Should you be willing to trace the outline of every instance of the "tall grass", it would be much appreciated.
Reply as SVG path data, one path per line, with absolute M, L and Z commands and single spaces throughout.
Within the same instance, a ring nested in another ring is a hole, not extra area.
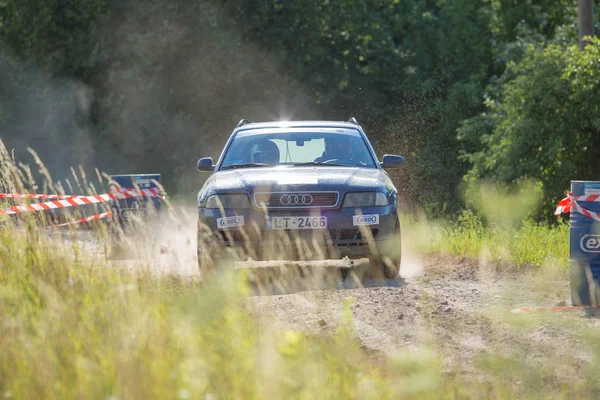
M 57 398 L 139 399 L 154 398 L 396 398 L 401 394 L 416 398 L 422 395 L 442 395 L 441 377 L 436 357 L 429 356 L 421 358 L 415 354 L 408 359 L 377 360 L 364 353 L 354 335 L 349 310 L 338 332 L 331 338 L 311 337 L 299 332 L 274 330 L 246 307 L 243 296 L 249 294 L 242 281 L 227 273 L 205 286 L 191 279 L 174 276 L 157 276 L 140 272 L 134 274 L 110 265 L 100 257 L 78 262 L 57 243 L 30 232 L 20 233 L 0 231 L 0 396 L 24 399 Z M 427 383 L 414 387 L 414 381 L 428 376 Z
M 528 216 L 538 203 L 535 186 L 522 184 L 515 193 L 508 193 L 506 189 L 491 185 L 484 185 L 468 188 L 466 202 L 472 206 L 450 221 L 432 221 L 407 215 L 401 216 L 405 233 L 412 245 L 422 252 L 438 252 L 482 260 L 503 268 L 522 269 L 531 267 L 538 268 L 545 266 L 567 270 L 569 259 L 569 230 L 568 223 L 561 219 L 557 224 L 539 223 L 532 221 Z
M 499 226 L 484 227 L 480 219 L 473 212 L 466 211 L 454 223 L 442 229 L 437 238 L 432 244 L 431 250 L 477 259 L 484 257 L 490 262 L 499 266 L 521 269 L 529 267 L 537 268 L 550 265 L 567 269 L 569 260 L 569 229 L 568 224 L 563 223 L 553 226 L 526 220 L 518 228 L 497 227 Z
M 519 386 L 506 377 L 516 377 L 529 364 L 502 351 L 486 358 L 487 371 L 480 375 L 462 377 L 460 369 L 444 370 L 441 353 L 433 340 L 424 337 L 417 350 L 390 349 L 388 355 L 365 351 L 355 334 L 350 301 L 346 304 L 344 316 L 332 335 L 322 336 L 276 328 L 249 304 L 253 294 L 244 273 L 222 272 L 205 283 L 193 277 L 171 274 L 157 274 L 151 269 L 153 260 L 143 259 L 132 272 L 127 263 L 116 262 L 108 257 L 110 241 L 104 224 L 92 225 L 92 247 L 77 226 L 63 234 L 40 229 L 39 220 L 26 218 L 17 227 L 12 219 L 6 217 L 0 225 L 0 397 L 19 399 L 285 399 L 349 399 L 511 398 L 516 396 L 545 397 L 558 394 L 547 372 L 532 373 L 532 387 Z M 466 254 L 477 254 L 493 236 L 473 215 L 466 215 L 454 226 L 438 227 L 421 223 L 405 227 L 405 233 L 423 248 Z M 35 190 L 37 183 L 19 180 L 31 176 L 28 166 L 13 166 L 3 168 L 2 182 L 18 191 Z M 598 388 L 596 363 L 591 363 L 591 372 L 583 387 L 566 388 L 581 397 L 593 397 Z M 546 228 L 525 224 L 519 232 L 529 238 L 528 243 L 542 243 Z M 534 259 L 529 248 L 516 246 L 511 254 L 529 260 L 547 260 L 547 253 L 540 253 Z M 48 176 L 41 187 L 53 185 Z M 597 340 L 597 334 L 591 333 L 590 342 Z M 88 190 L 82 178 L 80 190 Z
M 137 399 L 318 398 L 358 398 L 437 397 L 443 394 L 442 378 L 437 357 L 427 350 L 414 352 L 410 357 L 383 358 L 364 352 L 354 333 L 349 304 L 345 318 L 332 337 L 311 336 L 300 332 L 276 330 L 246 303 L 251 292 L 244 274 L 221 273 L 204 284 L 195 277 L 154 273 L 151 259 L 148 255 L 131 270 L 128 263 L 110 259 L 111 239 L 104 223 L 87 226 L 87 242 L 77 225 L 63 233 L 41 229 L 48 221 L 38 219 L 29 214 L 18 220 L 4 216 L 0 229 L 0 397 L 24 399 L 57 398 Z M 37 191 L 62 193 L 65 186 L 78 193 L 95 192 L 91 183 L 73 169 L 73 184 L 54 183 L 38 158 L 38 165 L 43 183 L 38 185 L 30 166 L 13 164 L 0 143 L 0 158 L 3 162 L 0 176 L 3 186 L 12 192 L 30 192 Z M 129 232 L 117 232 L 120 240 L 131 239 Z
M 204 284 L 198 280 L 171 274 L 157 275 L 143 269 L 134 272 L 110 262 L 100 253 L 86 257 L 76 256 L 77 247 L 67 234 L 62 238 L 39 235 L 39 231 L 2 229 L 0 233 L 0 397 L 21 399 L 63 399 L 80 398 L 111 399 L 223 399 L 306 398 L 341 399 L 506 398 L 556 394 L 554 386 L 547 380 L 553 375 L 550 366 L 534 369 L 517 355 L 493 352 L 486 357 L 480 376 L 462 377 L 459 371 L 443 371 L 435 342 L 424 337 L 417 350 L 390 349 L 389 355 L 364 351 L 355 334 L 350 302 L 334 335 L 316 336 L 296 331 L 276 329 L 249 304 L 251 294 L 244 274 L 221 274 Z M 564 388 L 581 395 L 592 394 L 599 386 L 591 366 L 589 387 L 576 386 Z M 517 386 L 507 377 L 518 378 L 521 371 L 529 371 L 527 377 L 539 388 Z M 593 342 L 598 336 L 594 332 L 590 337 Z

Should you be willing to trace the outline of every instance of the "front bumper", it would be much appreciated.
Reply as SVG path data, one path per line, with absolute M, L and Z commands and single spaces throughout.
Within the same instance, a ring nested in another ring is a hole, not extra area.
M 224 210 L 199 208 L 198 235 L 198 251 L 201 252 L 208 244 L 216 241 L 221 245 L 236 249 L 245 255 L 255 259 L 288 259 L 292 258 L 313 259 L 332 259 L 347 256 L 351 258 L 367 257 L 373 254 L 392 254 L 400 245 L 400 228 L 395 206 L 375 206 L 377 207 L 343 208 L 335 210 L 272 210 L 266 213 L 262 210 L 253 209 L 235 210 Z M 286 230 L 269 230 L 269 218 L 277 216 L 294 217 L 302 216 L 327 217 L 327 229 Z M 243 217 L 243 225 L 230 228 L 218 228 L 217 219 L 225 217 Z M 378 224 L 356 226 L 353 217 L 357 215 L 378 215 Z

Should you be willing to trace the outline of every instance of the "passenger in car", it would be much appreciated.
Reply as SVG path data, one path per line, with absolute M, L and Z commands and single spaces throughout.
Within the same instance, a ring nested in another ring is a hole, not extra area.
M 358 154 L 355 153 L 353 138 L 345 136 L 336 136 L 338 135 L 329 138 L 325 138 L 325 150 L 321 157 L 316 158 L 314 162 L 330 162 L 336 164 L 343 164 L 348 163 L 353 165 L 357 163 L 366 165 L 365 158 L 366 154 L 359 149 Z

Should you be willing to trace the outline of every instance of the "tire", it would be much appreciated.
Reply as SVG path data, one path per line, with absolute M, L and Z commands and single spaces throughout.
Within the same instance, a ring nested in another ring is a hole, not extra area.
M 201 277 L 205 279 L 214 272 L 214 265 L 213 258 L 204 250 L 198 248 L 197 252 L 198 262 L 198 267 Z
M 395 228 L 394 232 L 396 241 L 387 243 L 381 250 L 380 248 L 381 254 L 370 256 L 371 272 L 375 279 L 379 279 L 383 278 L 388 279 L 393 279 L 398 276 L 400 269 L 402 255 L 401 252 L 401 229 L 399 220 L 396 220 Z
M 401 260 L 399 258 L 393 259 L 383 256 L 379 256 L 375 257 L 370 257 L 371 273 L 372 278 L 377 279 L 394 279 L 398 276 L 400 269 Z

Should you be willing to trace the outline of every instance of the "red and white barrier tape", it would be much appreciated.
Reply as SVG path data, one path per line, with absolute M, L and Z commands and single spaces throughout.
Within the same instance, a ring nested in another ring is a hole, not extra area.
M 0 209 L 0 215 L 11 215 L 23 212 L 29 212 L 44 211 L 75 206 L 94 204 L 106 202 L 112 200 L 120 200 L 138 197 L 153 197 L 163 199 L 166 197 L 160 195 L 157 188 L 137 190 L 113 188 L 109 194 L 104 194 L 88 196 L 57 195 L 35 194 L 8 194 L 4 193 L 0 194 L 0 198 L 22 198 L 45 199 L 55 199 L 53 200 L 41 203 L 17 206 L 13 206 L 5 209 Z
M 555 216 L 559 216 L 564 213 L 570 213 L 572 208 L 577 212 L 587 217 L 595 220 L 600 222 L 600 213 L 594 212 L 587 209 L 582 206 L 578 202 L 600 202 L 600 194 L 578 196 L 574 196 L 568 191 L 567 197 L 563 199 L 559 202 L 554 214 Z
M 593 212 L 584 208 L 577 201 L 573 201 L 575 202 L 572 202 L 572 206 L 576 211 L 585 216 L 593 219 L 600 222 L 600 214 L 596 212 Z
M 560 201 L 559 202 L 556 209 L 554 213 L 555 216 L 559 216 L 564 213 L 569 213 L 570 211 L 571 205 L 571 201 L 570 192 L 567 193 L 568 196 Z
M 112 212 L 108 212 L 99 214 L 88 217 L 83 218 L 76 221 L 73 221 L 56 225 L 46 227 L 46 229 L 53 228 L 57 228 L 71 225 L 84 223 L 96 220 L 107 218 L 112 216 Z
M 86 197 L 87 196 L 73 195 L 59 195 L 37 194 L 20 194 L 0 193 L 0 199 L 4 198 L 17 199 L 70 199 L 82 197 Z
M 509 311 L 510 314 L 537 313 L 538 312 L 554 312 L 571 311 L 591 309 L 600 309 L 600 306 L 563 306 L 559 307 L 544 307 L 534 308 L 522 307 L 510 310 Z
M 164 196 L 160 196 L 158 188 L 153 188 L 137 190 L 131 189 L 126 189 L 114 187 L 115 188 L 111 188 L 111 192 L 110 196 L 115 196 L 114 200 L 125 199 L 136 197 L 154 197 L 164 199 Z M 22 194 L 0 193 L 0 198 L 25 199 L 45 199 L 62 200 L 93 197 L 95 196 L 66 195 L 33 194 Z

